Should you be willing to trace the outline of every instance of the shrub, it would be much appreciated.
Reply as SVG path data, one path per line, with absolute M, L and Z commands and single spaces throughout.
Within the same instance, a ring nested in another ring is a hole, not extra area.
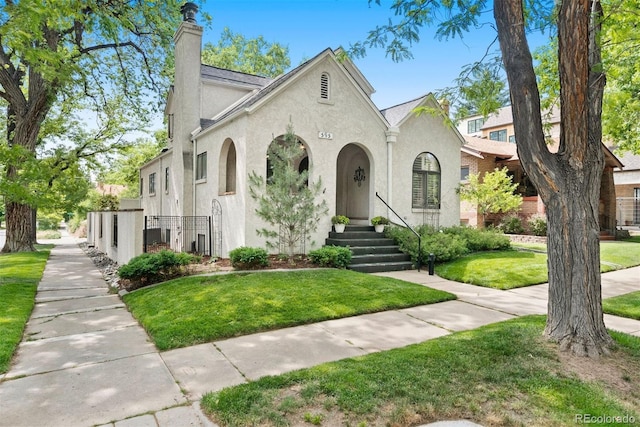
M 421 236 L 421 264 L 426 265 L 429 253 L 434 253 L 437 262 L 445 262 L 450 261 L 472 252 L 507 249 L 510 247 L 510 241 L 508 237 L 496 230 L 481 230 L 464 226 L 450 227 L 441 230 L 437 230 L 430 226 L 420 226 L 415 229 Z M 410 254 L 414 263 L 418 261 L 418 249 L 417 238 L 410 230 L 403 227 L 396 226 L 388 229 L 387 235 L 395 240 L 401 250 Z
M 265 267 L 269 265 L 268 259 L 268 255 L 265 249 L 253 247 L 246 247 L 242 246 L 230 251 L 229 255 L 232 266 L 237 269 L 256 269 L 261 267 Z
M 39 215 L 37 221 L 37 230 L 58 230 L 59 226 L 63 219 L 63 217 L 54 213 L 50 213 L 52 214 Z
M 459 236 L 464 240 L 469 252 L 475 252 L 491 250 L 500 250 L 509 249 L 511 246 L 510 239 L 498 230 L 492 229 L 478 229 L 467 226 L 455 226 L 443 229 L 443 232 L 447 234 L 454 234 Z
M 350 264 L 352 254 L 350 249 L 348 247 L 334 246 L 325 246 L 325 247 L 309 252 L 309 257 L 314 264 L 324 267 L 345 268 Z
M 40 239 L 48 239 L 46 240 L 53 239 L 59 239 L 62 237 L 60 231 L 54 230 L 43 230 L 38 232 L 37 233 L 37 238 Z
M 532 233 L 537 236 L 547 236 L 547 220 L 545 215 L 539 214 L 533 214 L 528 220 L 528 225 L 531 232 Z
M 128 263 L 121 266 L 118 270 L 118 276 L 122 279 L 130 280 L 130 285 L 125 287 L 129 290 L 134 289 L 167 280 L 182 274 L 185 266 L 198 261 L 198 257 L 185 253 L 176 253 L 168 250 L 164 250 L 156 253 L 145 253 L 131 259 Z
M 498 226 L 498 229 L 507 234 L 520 234 L 524 232 L 524 228 L 522 224 L 522 220 L 516 215 L 509 215 L 504 217 Z

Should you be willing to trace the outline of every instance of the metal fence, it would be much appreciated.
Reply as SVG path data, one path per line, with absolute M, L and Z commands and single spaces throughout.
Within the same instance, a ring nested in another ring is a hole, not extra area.
M 212 252 L 212 236 L 211 217 L 205 216 L 145 216 L 144 221 L 144 233 L 143 238 L 144 252 L 157 252 L 161 250 L 166 249 L 176 252 L 188 252 L 207 256 L 211 256 Z

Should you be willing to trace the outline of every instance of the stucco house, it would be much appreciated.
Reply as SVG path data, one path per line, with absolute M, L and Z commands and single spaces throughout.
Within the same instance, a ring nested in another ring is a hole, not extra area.
M 465 143 L 461 150 L 461 183 L 463 184 L 470 173 L 481 173 L 490 172 L 497 168 L 507 167 L 513 178 L 513 182 L 518 183 L 517 192 L 523 196 L 523 204 L 518 214 L 525 218 L 537 213 L 544 213 L 544 205 L 521 165 L 517 153 L 511 106 L 502 108 L 485 119 L 479 115 L 467 117 L 458 124 L 458 130 L 464 135 Z M 605 166 L 602 176 L 599 212 L 601 231 L 614 235 L 616 227 L 616 185 L 614 185 L 614 175 L 624 170 L 622 162 L 603 144 L 602 146 L 605 157 Z M 557 149 L 560 133 L 560 113 L 553 110 L 542 116 L 551 152 Z M 475 226 L 483 226 L 481 217 L 473 205 L 463 201 L 461 205 L 461 222 Z M 490 218 L 488 222 L 493 222 L 499 218 Z
M 265 177 L 267 171 L 267 153 L 269 145 L 284 134 L 290 122 L 300 143 L 301 155 L 298 168 L 308 170 L 310 181 L 322 180 L 324 197 L 329 207 L 329 212 L 300 252 L 321 247 L 332 227 L 330 219 L 334 215 L 347 215 L 353 224 L 368 224 L 372 216 L 383 215 L 395 222 L 400 222 L 375 195 L 379 194 L 408 224 L 417 225 L 428 222 L 440 227 L 459 224 L 460 204 L 455 190 L 459 182 L 461 135 L 436 116 L 428 114 L 417 115 L 412 111 L 419 106 L 441 108 L 432 95 L 426 95 L 384 110 L 379 110 L 372 101 L 373 87 L 351 61 L 340 57 L 339 52 L 328 48 L 296 68 L 274 79 L 218 68 L 201 64 L 202 27 L 195 22 L 193 10 L 184 10 L 185 18 L 175 34 L 175 81 L 168 95 L 165 112 L 169 131 L 169 146 L 164 152 L 141 168 L 141 205 L 147 218 L 163 216 L 214 216 L 212 227 L 216 229 L 221 257 L 240 246 L 265 247 L 265 241 L 255 231 L 267 225 L 255 214 L 257 204 L 249 195 L 248 175 L 253 171 Z M 191 242 L 192 248 L 210 244 L 199 237 Z M 170 244 L 179 237 L 157 236 Z

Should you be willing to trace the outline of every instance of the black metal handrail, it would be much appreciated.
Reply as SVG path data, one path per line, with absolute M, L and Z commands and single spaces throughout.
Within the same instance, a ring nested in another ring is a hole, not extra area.
M 377 198 L 381 200 L 385 205 L 389 209 L 403 222 L 405 226 L 417 236 L 418 240 L 418 249 L 417 266 L 418 272 L 420 272 L 421 266 L 421 259 L 422 255 L 421 248 L 421 238 L 420 234 L 415 231 L 401 216 L 397 214 L 393 208 L 376 192 L 375 194 Z

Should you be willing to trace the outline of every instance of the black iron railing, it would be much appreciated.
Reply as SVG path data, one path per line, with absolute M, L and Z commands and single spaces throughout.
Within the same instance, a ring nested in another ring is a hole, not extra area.
M 417 236 L 418 240 L 418 247 L 417 268 L 420 273 L 421 265 L 422 252 L 421 247 L 421 238 L 420 234 L 415 231 L 401 216 L 397 214 L 393 208 L 376 192 L 376 197 L 384 203 L 386 207 L 392 211 L 409 230 L 413 232 L 413 234 Z
M 143 238 L 144 252 L 157 252 L 164 249 L 168 249 L 177 252 L 187 252 L 210 256 L 212 252 L 211 227 L 211 217 L 205 216 L 145 216 L 144 221 L 144 233 Z

